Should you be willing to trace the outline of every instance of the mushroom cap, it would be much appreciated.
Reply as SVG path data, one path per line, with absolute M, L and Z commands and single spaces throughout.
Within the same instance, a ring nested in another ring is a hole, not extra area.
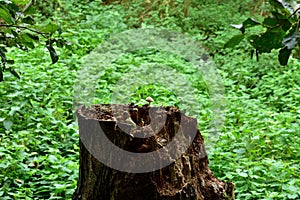
M 150 96 L 146 98 L 146 101 L 149 102 L 149 103 L 154 101 L 152 97 L 151 98 Z

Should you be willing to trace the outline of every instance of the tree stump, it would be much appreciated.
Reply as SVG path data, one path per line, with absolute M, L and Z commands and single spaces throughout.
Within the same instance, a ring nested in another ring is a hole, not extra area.
M 149 104 L 143 106 L 129 105 L 114 105 L 102 104 L 92 106 L 92 108 L 80 107 L 77 112 L 80 137 L 80 170 L 77 188 L 73 196 L 73 200 L 196 200 L 207 200 L 234 199 L 234 185 L 217 179 L 208 167 L 208 159 L 205 150 L 204 141 L 197 127 L 197 119 L 187 116 L 175 107 L 150 107 Z M 187 149 L 183 148 L 183 142 L 190 143 Z M 174 145 L 171 149 L 165 150 L 170 142 Z M 147 157 L 137 157 L 140 155 L 147 155 Z M 116 149 L 121 150 L 116 155 Z M 101 135 L 102 130 L 105 136 Z

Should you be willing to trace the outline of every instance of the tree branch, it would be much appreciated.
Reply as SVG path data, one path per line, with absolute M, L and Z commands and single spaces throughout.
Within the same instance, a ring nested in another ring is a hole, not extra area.
M 45 34 L 46 33 L 40 32 L 39 31 L 23 26 L 14 25 L 4 24 L 0 24 L 0 27 L 12 27 L 16 28 L 25 29 L 38 34 L 45 38 L 47 38 Z
M 300 7 L 296 9 L 288 18 L 290 18 L 296 14 L 300 9 Z

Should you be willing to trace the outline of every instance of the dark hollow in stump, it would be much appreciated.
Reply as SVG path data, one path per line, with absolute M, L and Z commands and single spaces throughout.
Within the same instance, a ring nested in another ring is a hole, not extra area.
M 149 105 L 137 106 L 133 104 L 127 105 L 118 105 L 103 104 L 99 105 L 95 105 L 90 108 L 80 107 L 77 112 L 79 126 L 80 140 L 80 163 L 79 178 L 76 191 L 73 195 L 73 200 L 203 200 L 234 199 L 234 187 L 233 183 L 227 183 L 216 178 L 208 167 L 208 159 L 205 150 L 204 141 L 200 132 L 197 127 L 197 119 L 187 116 L 178 109 L 173 107 L 150 107 Z M 168 153 L 155 153 L 148 159 L 136 160 L 135 156 L 127 158 L 115 154 L 114 149 L 116 147 L 128 152 L 143 154 L 160 150 L 165 148 L 172 141 L 176 148 Z M 146 169 L 150 166 L 156 166 L 156 164 L 162 164 L 162 168 L 151 171 L 137 173 L 133 173 L 122 169 Z M 182 141 L 190 141 L 190 144 L 186 150 L 182 150 Z M 100 126 L 107 140 L 100 136 L 99 128 Z M 104 164 L 98 160 L 103 160 L 108 163 Z M 108 143 L 114 144 L 114 148 L 108 145 Z M 172 163 L 164 166 L 163 164 L 168 162 Z M 117 169 L 109 166 L 117 166 Z M 190 134 L 196 131 L 194 135 Z M 175 155 L 179 155 L 178 159 Z

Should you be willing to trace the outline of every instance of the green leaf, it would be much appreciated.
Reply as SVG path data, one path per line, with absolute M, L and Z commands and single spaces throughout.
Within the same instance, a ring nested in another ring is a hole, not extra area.
M 28 16 L 22 19 L 23 24 L 24 23 L 29 24 L 31 25 L 34 24 L 34 19 L 32 17 Z
M 14 64 L 15 63 L 14 60 L 6 60 L 6 63 L 10 64 Z
M 50 54 L 52 62 L 52 64 L 55 64 L 58 60 L 59 58 L 55 50 L 51 44 L 47 44 L 46 47 L 48 50 Z
M 281 65 L 285 65 L 283 66 L 287 65 L 290 54 L 291 56 L 291 51 L 293 50 L 286 48 L 288 47 L 286 47 L 282 48 L 279 52 L 278 59 Z
M 32 38 L 27 34 L 29 33 L 22 33 L 24 34 L 20 34 L 19 37 L 19 41 L 25 46 L 33 49 L 34 48 L 34 44 Z
M 288 31 L 292 26 L 292 23 L 288 20 L 282 20 L 282 28 L 284 31 Z
M 10 3 L 6 4 L 5 9 L 6 7 L 9 13 L 10 11 L 10 13 L 12 16 L 14 20 L 15 18 L 16 13 L 20 11 L 19 6 L 14 3 L 13 3 L 8 0 L 6 1 Z
M 16 78 L 20 79 L 20 77 L 18 73 L 11 67 L 9 69 L 11 74 L 15 76 Z
M 13 122 L 9 120 L 5 120 L 3 123 L 4 127 L 7 131 L 10 130 L 13 124 Z
M 55 41 L 57 46 L 58 47 L 60 48 L 64 47 L 65 41 L 63 39 L 59 39 Z
M 290 3 L 284 0 L 269 0 L 270 4 L 275 8 L 280 10 L 284 12 L 287 11 L 291 14 L 294 12 L 293 8 Z
M 238 154 L 244 154 L 246 152 L 245 148 L 240 148 L 238 149 L 232 150 Z
M 9 10 L 4 8 L 2 5 L 0 8 L 0 19 L 3 19 L 6 23 L 10 24 L 13 23 L 13 18 L 9 12 Z
M 31 33 L 26 33 L 32 40 L 39 41 L 39 37 L 37 35 L 29 34 Z
M 273 17 L 275 16 L 270 16 L 266 18 L 265 18 L 262 24 L 269 27 L 273 27 L 278 25 L 279 23 L 280 25 L 281 20 L 278 20 L 280 19 Z
M 288 194 L 287 197 L 291 199 L 295 199 L 300 196 L 296 193 L 293 194 Z M 296 192 L 299 191 L 297 190 L 299 189 L 295 187 L 296 189 L 295 193 Z
M 34 27 L 39 31 L 45 33 L 53 33 L 61 28 L 56 24 L 50 23 L 47 24 L 42 26 Z
M 12 2 L 18 5 L 23 5 L 27 4 L 32 0 L 13 0 Z
M 237 174 L 241 175 L 240 176 L 245 178 L 248 177 L 248 174 L 244 172 L 241 172 Z
M 259 25 L 261 24 L 257 21 L 251 18 L 246 19 L 243 23 L 243 26 L 244 28 L 251 27 L 258 25 Z
M 59 160 L 53 155 L 49 155 L 48 159 L 47 160 L 52 163 L 55 163 Z
M 244 38 L 244 34 L 239 34 L 234 36 L 230 39 L 230 40 L 225 43 L 224 48 L 232 48 L 240 43 Z
M 276 11 L 271 11 L 271 13 L 275 18 L 280 19 L 288 19 L 288 16 L 286 16 Z
M 278 29 L 271 29 L 267 31 L 261 35 L 260 36 L 256 35 L 252 35 L 247 39 L 249 40 L 251 45 L 257 50 L 262 53 L 270 53 L 272 49 L 277 49 L 282 48 L 282 41 L 285 34 L 285 32 L 280 28 L 276 28 Z
M 11 29 L 10 30 L 11 32 L 14 36 L 15 37 L 17 38 L 18 37 L 18 33 L 15 31 Z
M 288 18 L 284 16 L 277 12 L 272 12 L 273 16 L 268 16 L 270 17 L 265 18 L 262 24 L 267 27 L 270 28 L 277 26 L 281 26 L 284 31 L 288 31 L 292 25 L 292 24 Z
M 0 48 L 0 56 L 3 63 L 7 62 L 6 61 L 6 56 L 4 51 Z
M 33 1 L 32 0 L 28 1 L 28 2 L 25 6 L 22 11 L 24 14 L 35 14 L 36 12 L 36 10 L 33 5 Z

